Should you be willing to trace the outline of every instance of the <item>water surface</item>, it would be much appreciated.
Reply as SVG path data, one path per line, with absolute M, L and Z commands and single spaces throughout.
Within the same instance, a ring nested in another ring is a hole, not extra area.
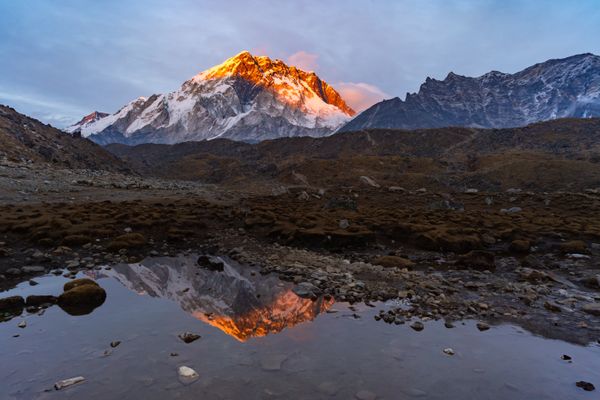
M 388 303 L 374 308 L 359 305 L 355 312 L 345 304 L 323 299 L 313 301 L 297 297 L 292 290 L 293 285 L 227 261 L 223 271 L 211 271 L 197 267 L 193 257 L 149 259 L 139 264 L 121 265 L 109 270 L 87 272 L 108 292 L 106 302 L 87 316 L 71 316 L 55 306 L 47 309 L 42 316 L 26 313 L 0 325 L 0 399 L 289 399 L 353 399 L 358 395 L 383 399 L 596 399 L 599 391 L 585 392 L 575 386 L 575 381 L 586 380 L 600 387 L 600 345 L 584 347 L 532 335 L 515 326 L 502 325 L 480 333 L 472 320 L 447 330 L 441 321 L 427 321 L 422 332 L 413 331 L 408 325 L 396 326 L 374 321 L 373 316 Z M 36 279 L 40 285 L 30 286 L 26 282 L 0 295 L 60 294 L 66 277 L 48 276 Z M 178 380 L 177 367 L 189 366 L 198 372 L 200 378 L 192 384 L 183 384 Z M 80 375 L 87 379 L 84 383 L 59 391 L 52 389 L 55 381 Z M 183 343 L 177 335 L 187 331 L 200 334 L 202 338 L 190 344 Z M 455 356 L 444 355 L 444 348 L 453 348 Z M 563 353 L 572 356 L 572 363 L 561 360 Z M 27 321 L 27 328 L 16 327 L 21 320 Z M 113 349 L 110 342 L 119 340 L 121 344 Z

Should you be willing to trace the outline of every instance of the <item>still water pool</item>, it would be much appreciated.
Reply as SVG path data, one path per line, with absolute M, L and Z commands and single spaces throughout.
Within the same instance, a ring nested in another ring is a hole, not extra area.
M 0 399 L 274 399 L 553 399 L 598 399 L 599 391 L 586 392 L 574 385 L 582 379 L 600 386 L 600 345 L 580 346 L 533 335 L 516 326 L 501 325 L 484 332 L 477 331 L 474 321 L 465 321 L 448 330 L 441 321 L 427 321 L 423 331 L 417 333 L 407 325 L 389 325 L 372 319 L 376 312 L 393 304 L 377 304 L 377 308 L 336 303 L 331 299 L 307 300 L 294 295 L 291 284 L 227 261 L 223 271 L 211 271 L 197 267 L 194 257 L 154 258 L 143 262 L 79 274 L 95 279 L 107 292 L 106 302 L 87 315 L 71 316 L 54 305 L 41 314 L 28 312 L 0 324 Z M 36 277 L 38 285 L 30 286 L 26 281 L 0 296 L 40 294 L 60 294 L 67 279 L 61 276 Z M 177 370 L 181 366 L 191 367 L 200 377 L 192 383 L 179 381 Z M 56 381 L 82 375 L 86 381 L 61 390 L 52 388 Z M 201 338 L 187 345 L 177 336 L 184 332 L 199 334 Z M 563 353 L 572 357 L 572 363 L 561 359 Z M 116 347 L 109 346 L 114 341 L 122 342 Z M 443 353 L 449 347 L 455 355 Z M 26 328 L 16 326 L 26 320 Z

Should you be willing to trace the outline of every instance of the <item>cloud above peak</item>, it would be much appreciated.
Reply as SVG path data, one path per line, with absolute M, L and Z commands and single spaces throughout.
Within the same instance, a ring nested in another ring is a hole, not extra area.
M 298 51 L 288 57 L 286 61 L 290 65 L 309 72 L 314 71 L 318 68 L 318 56 L 319 55 L 303 51 Z
M 338 82 L 332 86 L 339 92 L 342 97 L 355 111 L 359 112 L 363 111 L 381 100 L 393 97 L 376 86 L 362 82 Z

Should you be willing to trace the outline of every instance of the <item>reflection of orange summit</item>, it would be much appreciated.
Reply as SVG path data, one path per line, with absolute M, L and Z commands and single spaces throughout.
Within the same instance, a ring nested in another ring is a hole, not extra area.
M 240 315 L 207 315 L 201 311 L 196 311 L 192 313 L 194 317 L 215 327 L 238 340 L 243 342 L 252 337 L 261 337 L 271 333 L 279 333 L 284 329 L 315 318 L 319 314 L 330 308 L 335 303 L 333 299 L 319 299 L 315 301 L 299 297 L 290 290 L 286 290 L 278 295 L 272 303 L 262 308 L 256 308 Z
M 311 97 L 316 96 L 326 103 L 335 106 L 348 116 L 353 116 L 357 113 L 348 106 L 336 90 L 322 80 L 313 72 L 306 72 L 293 66 L 289 66 L 279 59 L 273 60 L 266 56 L 254 56 L 248 52 L 244 51 L 220 64 L 201 73 L 192 79 L 197 82 L 234 76 L 240 77 L 256 85 L 269 89 L 277 94 L 279 99 L 290 105 L 299 105 Z

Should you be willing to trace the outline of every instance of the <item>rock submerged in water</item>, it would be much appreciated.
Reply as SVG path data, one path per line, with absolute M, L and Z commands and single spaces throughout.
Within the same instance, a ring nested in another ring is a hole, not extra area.
M 96 308 L 103 304 L 106 298 L 106 293 L 104 289 L 99 286 L 96 282 L 90 279 L 84 278 L 82 279 L 77 279 L 69 282 L 64 285 L 64 291 L 58 298 L 58 305 L 66 312 L 72 315 L 83 315 L 91 313 Z
M 419 321 L 414 321 L 410 326 L 413 330 L 417 331 L 421 331 L 424 329 L 424 325 L 423 323 Z
M 56 390 L 60 390 L 74 385 L 85 381 L 85 379 L 82 375 L 77 377 L 71 378 L 59 381 L 54 384 L 54 387 Z
M 200 335 L 189 332 L 185 332 L 177 336 L 181 339 L 181 340 L 187 344 L 191 343 L 197 340 L 202 337 Z
M 478 322 L 477 325 L 476 325 L 479 331 L 486 331 L 490 329 L 490 326 L 486 323 L 482 322 Z
M 576 381 L 576 386 L 583 389 L 585 391 L 593 391 L 595 390 L 595 386 L 592 383 L 584 381 L 578 381 L 577 383 Z
M 194 382 L 199 378 L 199 374 L 193 369 L 189 367 L 185 366 L 180 366 L 178 369 L 178 374 L 180 382 L 184 384 L 190 384 Z

